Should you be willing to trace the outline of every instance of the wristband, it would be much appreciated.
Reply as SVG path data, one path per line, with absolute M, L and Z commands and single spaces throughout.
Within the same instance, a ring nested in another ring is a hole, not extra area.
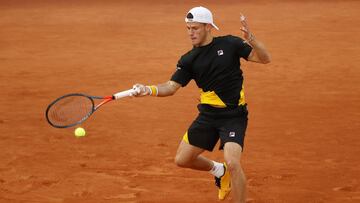
M 157 86 L 153 85 L 149 86 L 146 86 L 148 89 L 149 87 L 150 93 L 149 95 L 152 96 L 158 96 L 158 90 Z

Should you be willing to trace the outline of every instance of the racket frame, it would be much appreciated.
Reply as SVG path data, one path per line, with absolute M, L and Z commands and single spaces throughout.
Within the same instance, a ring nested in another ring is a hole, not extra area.
M 115 100 L 126 97 L 133 96 L 135 92 L 141 91 L 137 88 L 132 88 L 134 89 L 131 89 L 119 92 L 111 96 L 107 96 L 103 97 L 99 96 L 92 96 L 81 93 L 72 93 L 64 95 L 56 99 L 48 105 L 48 106 L 45 112 L 45 116 L 48 123 L 52 126 L 56 128 L 67 128 L 72 127 L 78 125 L 82 123 L 86 120 L 99 108 L 103 105 L 113 100 Z M 50 108 L 60 100 L 64 99 L 63 98 L 69 97 L 71 96 L 80 96 L 88 98 L 91 102 L 92 104 L 92 108 L 90 112 L 80 120 L 79 121 L 69 125 L 63 126 L 56 125 L 52 123 L 48 117 L 48 115 Z M 104 99 L 100 103 L 95 106 L 94 98 L 95 99 Z

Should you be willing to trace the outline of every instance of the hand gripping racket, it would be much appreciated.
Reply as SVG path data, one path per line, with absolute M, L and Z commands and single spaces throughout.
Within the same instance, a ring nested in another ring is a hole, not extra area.
M 98 96 L 90 96 L 85 94 L 77 93 L 67 94 L 60 97 L 50 103 L 46 110 L 46 118 L 49 124 L 57 128 L 66 128 L 74 126 L 80 124 L 86 120 L 98 109 L 103 105 L 111 101 L 130 96 L 140 91 L 138 88 L 129 89 L 129 90 L 119 92 L 111 96 L 106 96 L 102 97 Z M 95 103 L 96 100 L 100 100 L 100 102 Z

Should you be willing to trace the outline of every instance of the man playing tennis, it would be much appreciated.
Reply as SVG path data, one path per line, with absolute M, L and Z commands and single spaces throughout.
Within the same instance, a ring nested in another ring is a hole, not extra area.
M 232 191 L 234 203 L 245 203 L 246 179 L 240 163 L 241 154 L 243 149 L 245 133 L 247 125 L 247 110 L 244 95 L 242 72 L 240 68 L 240 58 L 250 61 L 265 64 L 270 62 L 270 57 L 263 44 L 255 38 L 249 29 L 245 17 L 241 14 L 240 21 L 242 25 L 241 29 L 244 34 L 244 39 L 231 35 L 215 37 L 211 34 L 213 28 L 218 29 L 213 20 L 212 13 L 205 7 L 195 7 L 188 12 L 185 19 L 188 32 L 193 48 L 180 58 L 175 71 L 170 80 L 162 84 L 146 86 L 141 84 L 134 85 L 139 91 L 133 96 L 144 96 L 148 95 L 164 97 L 173 95 L 181 87 L 185 87 L 193 78 L 200 90 L 199 114 L 188 129 L 179 145 L 175 159 L 175 163 L 180 167 L 190 168 L 195 170 L 208 171 L 215 176 L 216 184 L 218 188 L 218 199 L 223 200 Z M 223 149 L 225 164 L 219 163 L 208 159 L 200 154 L 206 150 L 211 152 L 220 138 L 220 149 Z

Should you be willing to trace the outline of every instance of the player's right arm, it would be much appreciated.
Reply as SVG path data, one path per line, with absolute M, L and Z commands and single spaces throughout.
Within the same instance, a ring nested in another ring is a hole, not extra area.
M 153 96 L 157 96 L 162 97 L 171 96 L 175 94 L 177 90 L 181 87 L 181 84 L 171 80 L 168 81 L 157 85 L 151 85 L 147 86 L 142 84 L 136 84 L 135 83 L 134 88 L 138 88 L 140 91 L 134 94 L 133 96 L 138 97 L 150 95 Z

